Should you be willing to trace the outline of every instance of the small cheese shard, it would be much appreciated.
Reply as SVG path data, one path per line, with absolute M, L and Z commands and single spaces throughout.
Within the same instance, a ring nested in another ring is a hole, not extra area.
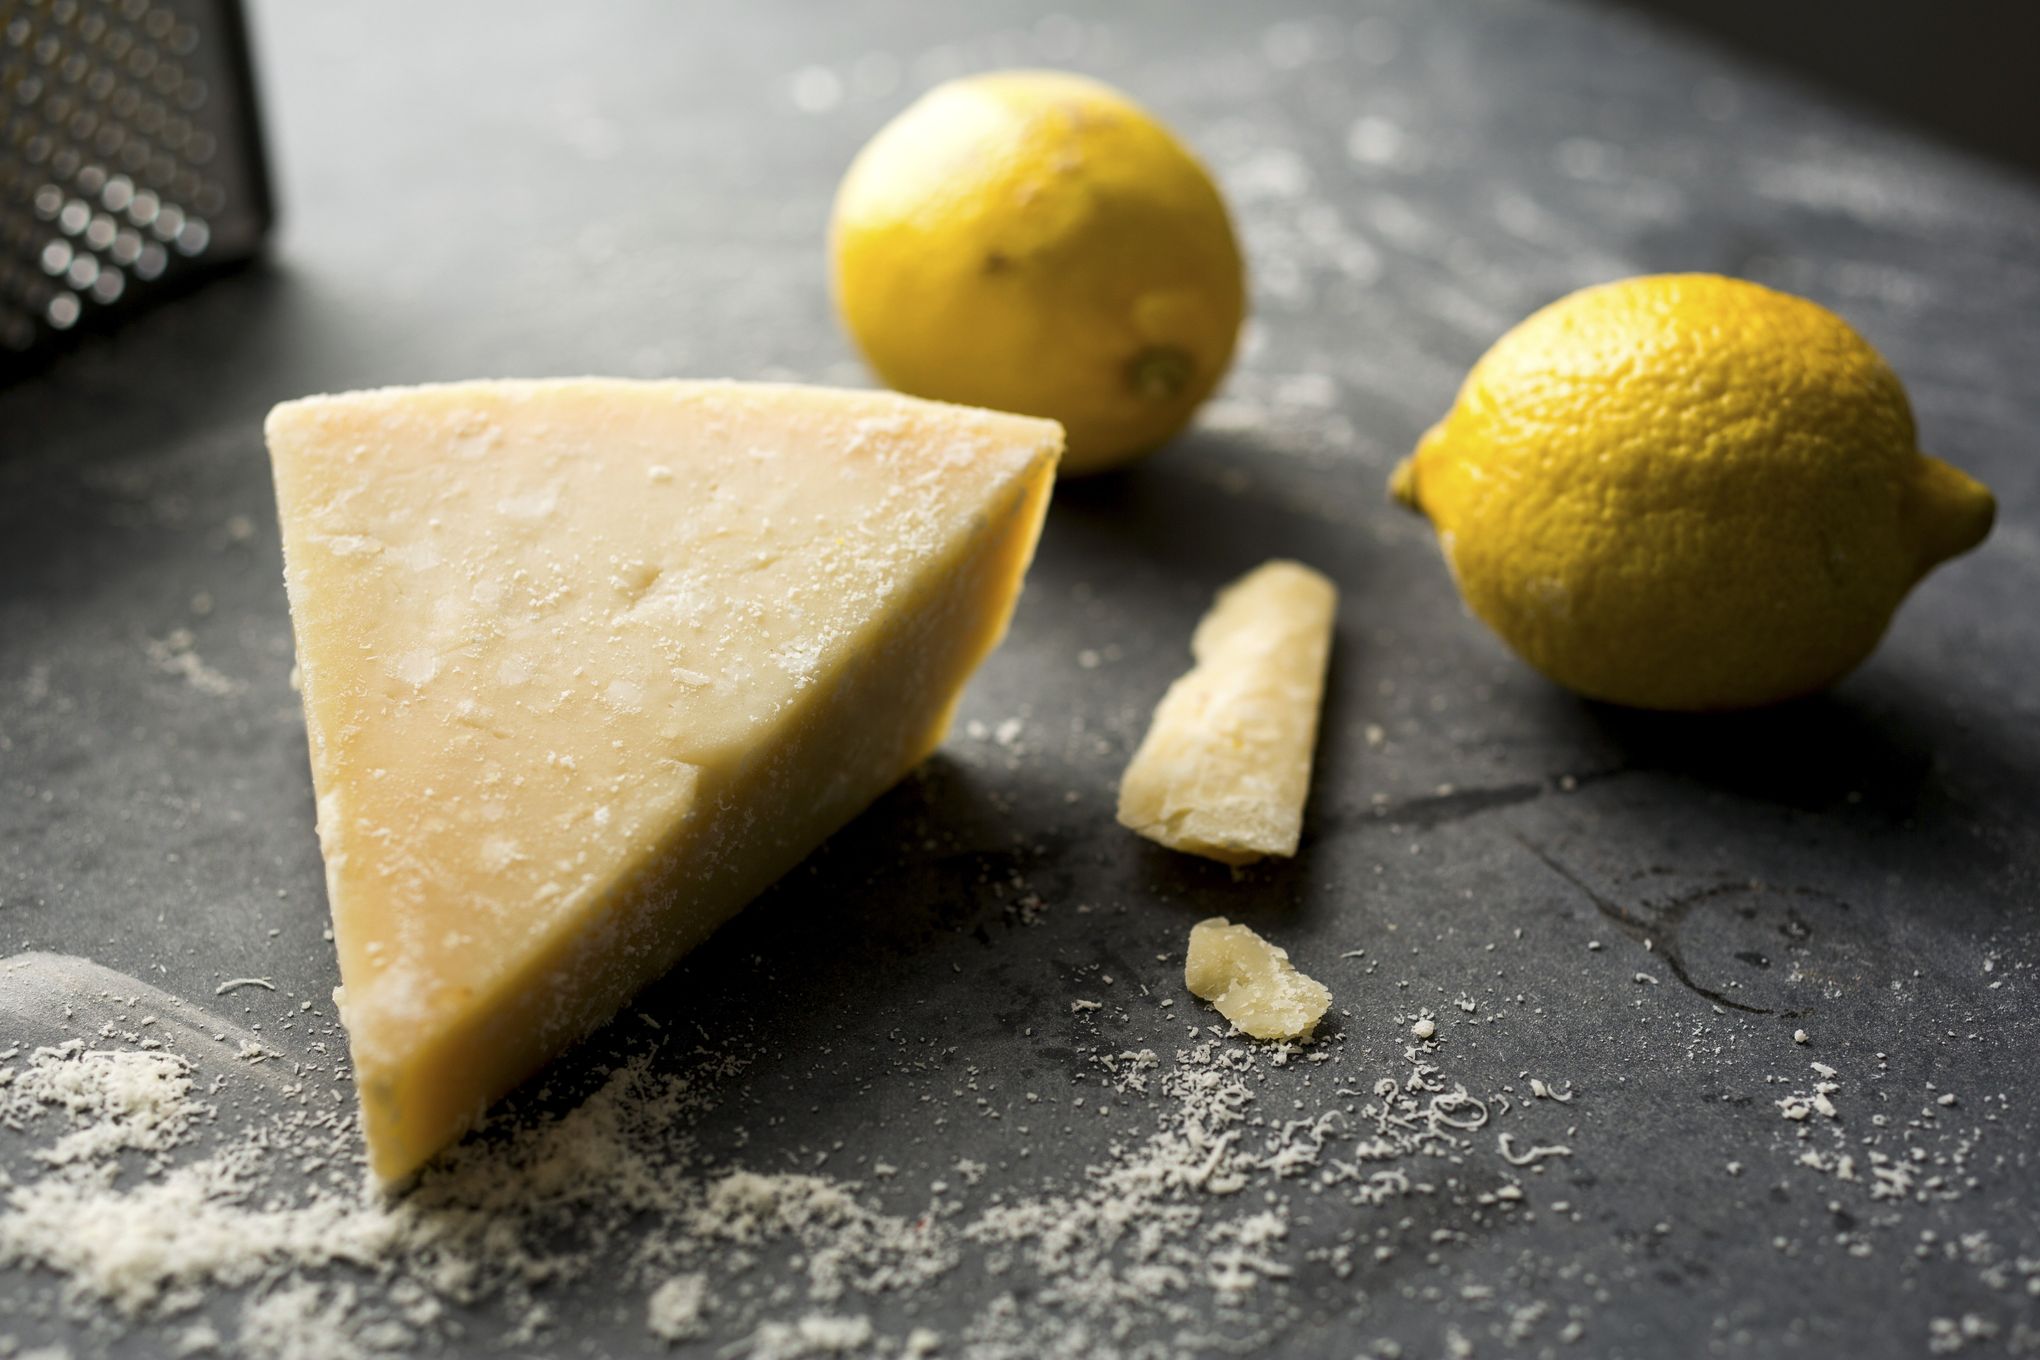
M 372 1167 L 386 1181 L 402 1178 L 476 1121 L 489 1104 L 597 1024 L 914 766 L 942 739 L 965 679 L 1003 634 L 1039 533 L 1063 436 L 1053 423 L 873 393 L 762 385 L 594 380 L 463 384 L 311 398 L 278 406 L 267 420 L 347 1030 Z
M 1263 565 L 1223 590 L 1192 636 L 1196 666 L 1172 685 L 1157 708 L 1150 729 L 1122 778 L 1118 807 L 1119 823 L 1163 845 L 1237 866 L 1271 855 L 1290 856 L 1298 849 L 1338 592 L 1323 575 L 1294 562 L 1274 561 Z
M 1297 971 L 1283 948 L 1270 944 L 1247 926 L 1231 924 L 1225 917 L 1214 917 L 1198 923 L 1191 932 L 1185 966 L 1185 985 L 1194 994 L 1207 1001 L 1244 1033 L 1259 1039 L 1304 1039 L 1310 1036 L 1331 1003 L 1331 994 L 1322 984 Z

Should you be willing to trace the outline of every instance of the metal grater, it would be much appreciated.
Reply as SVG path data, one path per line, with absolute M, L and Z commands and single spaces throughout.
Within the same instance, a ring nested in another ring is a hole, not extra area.
M 274 214 L 259 131 L 244 22 L 238 0 L 0 0 L 0 383 L 26 372 L 78 331 L 118 319 L 224 265 L 245 260 L 255 252 Z

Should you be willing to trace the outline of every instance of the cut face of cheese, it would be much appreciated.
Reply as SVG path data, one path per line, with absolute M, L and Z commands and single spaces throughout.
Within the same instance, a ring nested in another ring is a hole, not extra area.
M 746 384 L 579 380 L 477 383 L 309 398 L 279 406 L 267 419 L 342 994 L 371 1165 L 386 1182 L 404 1176 L 474 1123 L 490 1103 L 597 1024 L 909 770 L 941 740 L 965 679 L 1003 634 L 1037 539 L 1063 437 L 1054 423 L 871 393 Z
M 1121 824 L 1165 846 L 1236 865 L 1296 852 L 1300 838 L 1337 600 L 1337 590 L 1324 575 L 1293 562 L 1267 563 L 1225 588 L 1195 631 L 1191 645 L 1197 665 L 1173 684 L 1156 708 L 1151 727 L 1122 777 L 1117 814 Z

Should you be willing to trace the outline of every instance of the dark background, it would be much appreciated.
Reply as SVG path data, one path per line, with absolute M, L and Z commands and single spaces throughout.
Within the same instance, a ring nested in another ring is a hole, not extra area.
M 1632 0 L 1635 9 L 1667 18 L 1722 43 L 1738 54 L 1815 83 L 1821 88 L 2031 172 L 2040 169 L 2040 80 L 2034 79 L 2036 58 L 2040 58 L 2040 7 L 2008 0 L 1948 5 L 1925 0 L 1812 0 L 1784 5 L 1757 0 Z
M 284 221 L 269 259 L 139 320 L 0 395 L 0 946 L 84 954 L 205 1007 L 223 978 L 265 975 L 329 1026 L 332 972 L 260 420 L 272 402 L 312 391 L 473 376 L 608 373 L 866 382 L 827 310 L 822 232 L 834 183 L 858 145 L 930 82 L 990 66 L 1057 64 L 1097 72 L 1153 106 L 1208 158 L 1234 205 L 1252 266 L 1255 316 L 1236 371 L 1195 431 L 1124 475 L 1061 489 L 1010 640 L 974 682 L 950 746 L 657 988 L 645 1009 L 678 1024 L 727 1001 L 772 1035 L 726 1119 L 761 1165 L 837 1142 L 840 1174 L 891 1156 L 916 1188 L 967 1156 L 991 1167 L 979 1194 L 1028 1194 L 1149 1133 L 1157 1111 L 1138 1101 L 1020 1157 L 1005 1123 L 912 1121 L 977 1075 L 1067 1098 L 1095 1076 L 1094 1054 L 1180 1042 L 1180 945 L 1191 921 L 1222 910 L 1275 936 L 1338 997 L 1330 1059 L 1351 1076 L 1396 1065 L 1414 1014 L 1432 1010 L 1456 1075 L 1491 1092 L 1538 1071 L 1572 1079 L 1575 1158 L 1531 1181 L 1534 1215 L 1458 1225 L 1445 1211 L 1299 1207 L 1274 1350 L 1443 1354 L 1457 1335 L 1485 1355 L 1920 1354 L 1949 1333 L 1982 1351 L 2040 1344 L 2040 1303 L 2015 1263 L 2040 1259 L 2040 1116 L 2032 1106 L 2040 897 L 2040 469 L 2040 195 L 2020 159 L 2009 110 L 2031 27 L 1955 9 L 1933 31 L 1976 42 L 1973 68 L 1915 32 L 1927 9 L 1790 23 L 1760 61 L 1639 10 L 1551 3 L 1140 4 L 1075 18 L 998 0 L 968 7 L 265 5 L 253 15 Z M 1873 660 L 1828 696 L 1770 713 L 1701 721 L 1585 705 L 1528 673 L 1462 612 L 1425 527 L 1386 504 L 1381 483 L 1486 345 L 1533 308 L 1588 282 L 1669 268 L 1729 271 L 1817 298 L 1856 323 L 1907 380 L 1927 447 L 1988 481 L 2003 505 L 1992 540 L 1921 586 Z M 1114 783 L 1215 588 L 1276 553 L 1320 566 L 1345 592 L 1304 853 L 1240 877 L 1144 847 L 1110 823 Z M 1805 1144 L 1773 1102 L 1809 1084 L 1811 1060 L 1840 1072 L 1842 1118 L 1816 1146 L 1922 1152 L 1947 1172 L 1949 1194 L 1892 1203 L 1799 1163 Z M 571 1353 L 639 1354 L 638 1298 L 564 1299 Z M 78 1338 L 46 1312 L 54 1281 L 0 1273 L 23 1338 L 151 1354 L 162 1338 Z M 1888 108 L 1783 74 L 1791 37 L 1898 94 Z M 1398 1234 L 1399 1255 L 1343 1278 L 1307 1254 L 1349 1232 Z M 1903 116 L 1908 55 L 1930 70 L 1944 137 Z M 932 1320 L 956 1335 L 986 1302 L 963 1278 L 937 1291 Z M 1046 905 L 1031 926 L 982 885 L 1019 880 Z M 1313 1093 L 1292 1067 L 1266 1074 L 1269 1108 Z M 896 1060 L 900 1033 L 942 1055 L 920 1068 Z M 1499 1184 L 1491 1152 L 1454 1194 Z M 1522 1339 L 1508 1309 L 1553 1305 Z M 873 1187 L 896 1210 L 916 1191 Z

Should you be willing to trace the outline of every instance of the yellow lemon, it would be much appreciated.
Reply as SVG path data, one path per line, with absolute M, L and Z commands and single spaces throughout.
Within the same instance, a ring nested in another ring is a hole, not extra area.
M 832 284 L 840 316 L 867 361 L 886 383 L 906 393 L 1057 419 L 1068 431 L 1063 472 L 1085 473 L 1119 465 L 1154 447 L 1183 426 L 1226 371 L 1245 308 L 1243 266 L 1224 203 L 1207 172 L 1172 133 L 1124 95 L 1096 81 L 1059 72 L 1017 70 L 959 79 L 934 88 L 883 128 L 854 160 L 838 191 L 831 223 Z
M 1992 494 L 1972 477 L 1920 452 L 1904 388 L 1877 352 L 1839 317 L 1812 302 L 1739 280 L 1695 274 L 1634 278 L 1570 294 L 1516 326 L 1475 365 L 1447 417 L 1427 433 L 1391 479 L 1394 496 L 1430 517 L 1466 603 L 1525 660 L 1558 682 L 1591 697 L 1652 709 L 1701 710 L 1753 707 L 1817 691 L 1868 656 L 1904 595 L 1931 567 L 1980 543 L 1995 516 Z

